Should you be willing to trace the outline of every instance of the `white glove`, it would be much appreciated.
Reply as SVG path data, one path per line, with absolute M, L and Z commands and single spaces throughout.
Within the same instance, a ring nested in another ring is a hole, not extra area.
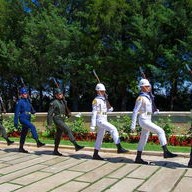
M 158 113 L 160 112 L 158 108 L 154 113 L 154 115 L 160 114 Z
M 95 127 L 93 126 L 91 126 L 90 129 L 91 132 L 95 132 Z
M 112 106 L 111 108 L 108 109 L 108 112 L 112 112 L 114 110 Z

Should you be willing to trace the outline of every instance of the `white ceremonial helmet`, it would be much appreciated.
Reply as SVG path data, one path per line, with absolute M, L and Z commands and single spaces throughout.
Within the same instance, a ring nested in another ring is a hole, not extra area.
M 145 86 L 151 86 L 148 80 L 146 79 L 141 79 L 139 83 L 139 85 L 140 87 Z
M 105 87 L 102 83 L 98 83 L 95 88 L 96 91 L 106 91 Z

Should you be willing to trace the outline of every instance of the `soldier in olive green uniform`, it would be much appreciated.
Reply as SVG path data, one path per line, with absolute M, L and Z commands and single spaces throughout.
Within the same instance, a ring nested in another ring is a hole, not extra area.
M 2 126 L 3 122 L 3 118 L 2 113 L 6 113 L 6 112 L 3 105 L 3 101 L 1 97 L 0 98 L 0 132 L 3 138 L 7 141 L 7 145 L 10 145 L 14 143 L 14 141 L 11 141 L 8 137 L 5 129 L 3 125 Z
M 49 111 L 48 109 L 47 122 L 48 126 L 51 126 L 52 122 L 53 121 L 56 126 L 55 145 L 53 154 L 55 155 L 62 156 L 62 154 L 58 152 L 58 149 L 60 142 L 61 137 L 63 132 L 65 132 L 68 136 L 70 140 L 73 144 L 75 146 L 75 150 L 77 151 L 84 148 L 84 146 L 81 146 L 77 144 L 70 128 L 65 124 L 64 120 L 65 116 L 69 116 L 70 115 L 68 111 L 67 104 L 64 98 L 62 91 L 58 88 L 55 91 L 55 98 L 50 104 Z

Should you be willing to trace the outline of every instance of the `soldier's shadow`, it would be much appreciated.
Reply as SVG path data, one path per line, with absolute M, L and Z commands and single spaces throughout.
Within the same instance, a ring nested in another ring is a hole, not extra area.
M 53 150 L 42 150 L 38 151 L 34 151 L 33 153 L 36 155 L 53 155 Z
M 180 163 L 168 161 L 151 161 L 150 160 L 149 165 L 153 166 L 157 166 L 169 168 L 173 169 L 180 168 L 187 168 L 187 165 L 182 164 Z
M 135 162 L 131 159 L 130 159 L 123 157 L 113 157 L 111 158 L 107 158 L 107 161 L 113 163 L 133 163 Z
M 18 148 L 5 148 L 7 149 L 3 149 L 2 151 L 9 152 L 19 152 Z
M 107 156 L 103 157 L 104 159 L 104 161 L 114 163 L 121 163 L 119 162 L 124 163 L 134 163 L 134 161 L 130 159 L 123 157 L 105 157 Z M 70 155 L 69 156 L 69 157 L 77 159 L 87 159 L 91 160 L 90 159 L 92 160 L 92 156 L 91 155 L 83 154 L 72 154 Z
M 92 156 L 87 154 L 69 154 L 68 156 L 72 158 L 79 159 L 90 159 L 88 160 L 92 159 Z
M 61 156 L 60 157 L 69 157 L 77 159 L 90 159 L 93 158 L 89 155 L 85 154 L 73 154 L 70 152 L 66 152 L 66 153 L 62 151 L 60 153 L 63 155 Z M 58 157 L 60 156 L 53 155 L 53 150 L 43 150 L 39 151 L 34 151 L 33 153 L 36 155 L 52 155 L 56 157 Z

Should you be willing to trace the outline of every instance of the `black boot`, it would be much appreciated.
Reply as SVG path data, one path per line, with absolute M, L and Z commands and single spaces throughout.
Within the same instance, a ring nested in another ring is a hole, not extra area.
M 53 155 L 59 156 L 63 156 L 62 155 L 58 150 L 54 150 L 53 153 Z
M 163 145 L 165 146 L 162 146 L 164 154 L 164 158 L 173 158 L 179 156 L 176 154 L 174 154 L 170 152 L 167 148 L 167 145 Z
M 192 146 L 191 148 L 190 159 L 188 163 L 188 167 L 191 168 L 192 168 Z
M 143 160 L 141 157 L 142 151 L 137 151 L 137 155 L 135 161 L 135 163 L 140 164 L 147 164 L 145 165 L 150 164 L 148 162 Z
M 74 144 L 76 152 L 77 151 L 78 151 L 84 148 L 84 146 L 82 146 L 78 145 L 76 141 L 72 141 L 73 145 Z
M 117 148 L 117 153 L 127 153 L 129 151 L 125 149 L 121 146 L 120 142 L 119 144 L 116 144 Z
M 188 168 L 192 168 L 192 156 L 190 156 L 190 159 L 188 163 Z
M 14 143 L 14 141 L 12 141 L 7 137 L 3 137 L 7 142 L 7 144 L 8 146 Z
M 22 147 L 24 146 L 20 146 L 19 148 L 19 152 L 23 153 L 27 153 L 29 152 Z
M 46 143 L 42 143 L 39 139 L 36 139 L 37 146 L 38 148 L 44 146 L 45 144 Z
M 93 159 L 96 160 L 104 160 L 104 158 L 100 157 L 98 153 L 99 151 L 95 149 L 94 150 Z

